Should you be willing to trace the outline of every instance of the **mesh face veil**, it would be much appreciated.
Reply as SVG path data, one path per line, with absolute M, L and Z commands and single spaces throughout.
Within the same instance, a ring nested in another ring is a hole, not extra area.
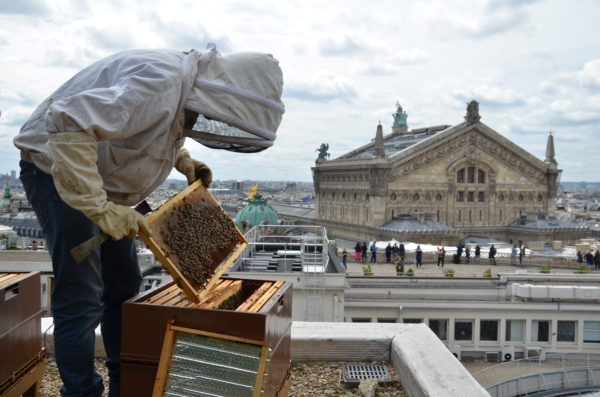
M 242 53 L 222 56 L 214 49 L 202 55 L 199 61 L 199 71 L 185 108 L 198 114 L 198 118 L 192 128 L 186 128 L 185 135 L 208 147 L 239 152 L 259 152 L 273 145 L 280 122 L 285 109 L 281 99 L 283 84 L 282 73 L 277 61 L 271 55 L 255 53 Z

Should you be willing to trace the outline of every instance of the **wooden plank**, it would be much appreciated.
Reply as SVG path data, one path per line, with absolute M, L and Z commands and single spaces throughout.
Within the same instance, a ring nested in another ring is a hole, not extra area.
M 204 307 L 203 304 L 204 304 L 223 292 L 224 291 L 230 286 L 233 281 L 234 280 L 225 280 L 219 279 L 216 287 L 212 288 L 211 290 L 207 292 L 200 302 L 198 303 L 197 307 Z
M 170 300 L 181 293 L 181 289 L 177 288 L 170 291 L 169 292 L 169 293 L 162 296 L 158 299 L 153 302 L 153 304 L 160 305 L 164 305 L 164 303 Z
M 152 397 L 163 397 L 167 380 L 169 367 L 174 346 L 175 331 L 173 325 L 173 319 L 167 325 L 162 347 L 159 364 L 157 370 Z
M 161 305 L 166 306 L 176 306 L 181 302 L 187 299 L 184 294 L 183 295 L 182 291 L 178 291 L 178 293 L 170 298 L 170 299 L 164 301 Z
M 215 333 L 206 331 L 173 325 L 171 328 L 175 331 L 179 331 L 196 335 L 201 335 L 214 338 L 239 342 L 246 343 L 263 346 L 268 346 L 266 342 L 258 340 L 235 336 L 224 334 Z
M 255 384 L 254 389 L 253 397 L 261 397 L 262 393 L 262 389 L 265 369 L 269 350 L 268 346 L 264 345 L 261 350 L 259 365 L 257 371 L 257 376 Z
M 250 312 L 257 312 L 263 307 L 265 303 L 269 301 L 271 298 L 283 284 L 283 281 L 278 281 L 261 296 L 247 311 Z
M 236 311 L 248 311 L 246 310 L 255 303 L 274 283 L 272 282 L 265 282 L 239 306 L 236 309 Z
M 207 295 L 216 282 L 221 276 L 222 274 L 226 272 L 233 263 L 245 249 L 249 245 L 246 243 L 242 243 L 226 258 L 225 262 L 222 263 L 214 274 L 210 281 L 206 284 L 205 288 L 198 293 L 198 298 L 201 299 L 206 295 Z
M 39 392 L 46 366 L 46 361 L 44 360 L 28 371 L 26 375 L 21 378 L 2 394 L 2 397 L 16 397 L 27 396 L 36 397 L 40 396 Z
M 241 289 L 242 285 L 242 280 L 237 280 L 232 283 L 227 287 L 219 294 L 215 296 L 210 300 L 200 306 L 201 308 L 210 309 L 218 308 L 221 304 L 231 297 L 238 293 Z
M 175 284 L 173 284 L 173 285 L 158 293 L 152 296 L 143 303 L 146 303 L 151 304 L 161 299 L 166 295 L 174 290 L 179 290 L 179 287 Z
M 174 216 L 175 210 L 178 206 L 183 204 L 184 200 L 191 205 L 202 201 L 224 212 L 224 210 L 200 181 L 196 181 L 150 214 L 147 219 L 152 232 L 150 236 L 140 232 L 140 237 L 181 288 L 189 299 L 197 303 L 201 301 L 216 284 L 222 274 L 226 272 L 247 246 L 247 241 L 241 233 L 232 222 L 231 227 L 235 229 L 236 239 L 231 241 L 230 245 L 224 250 L 215 251 L 212 256 L 215 261 L 212 277 L 203 286 L 186 278 L 181 269 L 176 253 L 171 257 L 167 254 L 169 247 L 164 241 L 161 231 L 165 229 L 170 217 Z
M 7 273 L 4 277 L 0 278 L 0 286 L 5 285 L 17 280 L 18 279 L 27 275 L 29 273 Z

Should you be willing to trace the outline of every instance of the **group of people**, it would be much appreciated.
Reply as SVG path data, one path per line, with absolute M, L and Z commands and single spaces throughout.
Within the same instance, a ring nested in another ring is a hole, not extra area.
M 600 270 L 600 251 L 598 250 L 597 249 L 593 255 L 591 250 L 584 255 L 579 251 L 577 253 L 577 259 L 578 263 L 582 264 L 586 263 L 584 264 L 589 267 L 593 267 L 596 270 Z
M 370 261 L 370 263 L 377 263 L 377 256 L 378 248 L 375 240 L 368 245 L 367 246 L 367 242 L 357 242 L 354 249 L 355 251 L 355 262 L 361 262 L 366 263 L 368 258 Z M 385 253 L 386 263 L 395 263 L 399 256 L 404 257 L 405 253 L 405 247 L 401 242 L 399 245 L 395 242 L 393 246 L 389 242 L 385 249 Z M 370 253 L 370 260 L 369 257 L 369 251 Z
M 355 262 L 359 262 L 366 263 L 368 259 L 372 263 L 377 263 L 377 258 L 378 248 L 375 240 L 368 244 L 365 242 L 357 242 L 354 248 L 355 254 Z M 471 263 L 471 256 L 473 252 L 475 263 L 480 263 L 481 251 L 481 246 L 477 244 L 472 248 L 468 245 L 464 245 L 460 242 L 456 248 L 456 252 L 453 256 L 453 263 L 460 263 L 464 251 L 465 263 Z M 405 248 L 404 244 L 393 243 L 389 242 L 385 248 L 385 262 L 398 264 L 400 260 L 403 264 L 405 259 Z M 591 251 L 584 255 L 578 252 L 578 261 L 582 264 L 584 260 L 588 265 L 600 270 L 600 252 L 596 251 L 595 256 Z M 518 245 L 514 244 L 511 250 L 511 265 L 522 265 L 525 255 L 525 247 L 520 244 Z M 446 249 L 442 246 L 438 246 L 436 252 L 437 266 L 444 268 L 446 257 Z M 419 244 L 416 249 L 413 264 L 418 268 L 423 267 L 423 253 Z M 497 265 L 496 260 L 497 248 L 492 244 L 488 251 L 489 264 L 494 266 Z M 342 263 L 345 268 L 347 266 L 348 250 L 344 248 L 342 254 Z

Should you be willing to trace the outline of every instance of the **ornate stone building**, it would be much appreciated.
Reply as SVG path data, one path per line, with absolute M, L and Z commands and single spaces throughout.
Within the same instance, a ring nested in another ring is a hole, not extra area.
M 552 135 L 548 137 L 545 161 L 540 160 L 480 121 L 477 101 L 472 101 L 468 106 L 464 122 L 454 126 L 445 125 L 409 130 L 406 124 L 406 114 L 398 103 L 391 134 L 384 136 L 381 124 L 377 126 L 375 140 L 336 159 L 328 160 L 321 154 L 312 170 L 317 203 L 316 218 L 338 234 L 353 238 L 367 238 L 366 234 L 356 233 L 356 225 L 371 228 L 371 238 L 378 238 L 377 230 L 389 229 L 404 233 L 428 231 L 431 238 L 423 239 L 443 243 L 471 234 L 498 238 L 507 241 L 514 238 L 529 241 L 563 239 L 570 240 L 585 236 L 586 232 L 560 222 L 553 217 L 560 170 L 557 166 Z M 413 223 L 407 229 L 406 220 L 418 221 Z

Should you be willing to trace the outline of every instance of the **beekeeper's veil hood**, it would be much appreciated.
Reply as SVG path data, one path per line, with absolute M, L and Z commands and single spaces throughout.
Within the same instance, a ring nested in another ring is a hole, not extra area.
M 239 152 L 256 152 L 261 151 L 273 145 L 284 109 L 281 99 L 283 84 L 282 73 L 277 60 L 268 54 L 254 53 L 243 53 L 221 56 L 214 48 L 200 56 L 198 67 L 198 74 L 185 108 L 200 114 L 192 130 L 186 130 L 186 135 L 208 147 Z

